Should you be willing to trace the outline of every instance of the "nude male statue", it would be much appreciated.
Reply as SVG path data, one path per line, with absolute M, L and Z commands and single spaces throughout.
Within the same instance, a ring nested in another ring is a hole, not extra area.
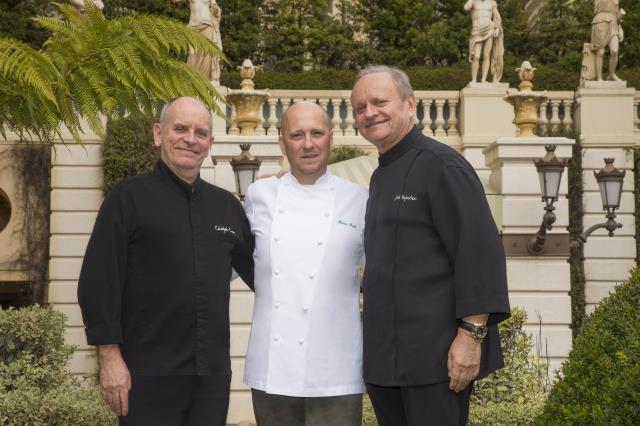
M 471 12 L 472 24 L 472 28 L 469 43 L 469 60 L 472 64 L 472 82 L 476 81 L 480 63 L 480 59 L 482 56 L 482 69 L 481 82 L 486 83 L 490 65 L 494 83 L 500 81 L 503 70 L 504 41 L 503 36 L 502 21 L 498 9 L 496 1 L 492 0 L 468 0 L 464 6 L 464 11 Z
M 622 42 L 624 37 L 622 28 L 620 24 L 625 13 L 624 9 L 619 9 L 619 0 L 594 0 L 594 17 L 592 21 L 591 48 L 596 53 L 595 62 L 596 80 L 603 81 L 603 61 L 605 50 L 608 47 L 610 56 L 609 63 L 609 80 L 620 81 L 620 78 L 615 74 L 617 66 L 618 60 L 619 43 Z

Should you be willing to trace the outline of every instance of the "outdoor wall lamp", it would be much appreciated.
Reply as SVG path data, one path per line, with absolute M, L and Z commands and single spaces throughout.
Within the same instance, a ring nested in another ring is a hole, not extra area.
M 615 221 L 616 216 L 614 212 L 618 209 L 620 204 L 623 181 L 626 171 L 620 171 L 613 166 L 614 158 L 604 158 L 605 164 L 604 168 L 594 174 L 600 190 L 603 206 L 603 210 L 606 210 L 606 222 L 593 225 L 585 231 L 575 240 L 571 244 L 574 248 L 586 242 L 588 237 L 596 230 L 604 227 L 608 232 L 609 237 L 613 236 L 615 230 L 620 228 L 624 225 Z
M 547 235 L 547 231 L 551 230 L 557 216 L 552 212 L 556 209 L 553 204 L 557 201 L 561 179 L 567 160 L 559 160 L 554 153 L 556 145 L 545 145 L 546 154 L 543 158 L 534 161 L 539 176 L 542 195 L 542 201 L 546 203 L 544 208 L 545 212 L 539 229 L 535 236 L 528 241 L 527 248 L 530 254 L 538 255 L 544 252 L 544 247 Z
M 261 162 L 258 158 L 253 158 L 249 151 L 251 146 L 250 144 L 240 144 L 241 152 L 239 156 L 230 161 L 236 180 L 236 186 L 238 195 L 241 201 L 244 201 L 247 189 L 250 184 L 254 182 L 256 173 L 260 166 Z

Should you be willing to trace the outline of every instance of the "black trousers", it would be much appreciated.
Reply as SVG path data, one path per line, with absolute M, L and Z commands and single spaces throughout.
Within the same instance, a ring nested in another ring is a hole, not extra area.
M 362 394 L 357 394 L 322 397 L 299 397 L 270 394 L 252 388 L 252 400 L 257 426 L 361 426 L 362 420 Z
M 449 389 L 449 382 L 418 386 L 396 387 L 385 387 L 366 383 L 367 390 L 380 426 L 465 426 L 468 420 L 469 402 L 472 387 L 472 383 L 461 392 L 457 393 Z
M 119 425 L 126 426 L 225 426 L 229 402 L 230 376 L 132 376 L 132 387 L 129 394 L 129 410 L 128 415 L 119 418 Z

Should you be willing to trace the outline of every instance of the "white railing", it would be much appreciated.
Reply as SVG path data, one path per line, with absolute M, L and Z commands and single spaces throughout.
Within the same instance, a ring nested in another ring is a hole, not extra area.
M 278 135 L 282 115 L 291 104 L 304 100 L 316 102 L 326 110 L 330 117 L 335 136 L 356 136 L 357 132 L 350 96 L 351 90 L 272 90 L 270 99 L 262 105 L 264 119 L 261 132 L 259 126 L 256 130 L 256 134 L 271 135 Z M 457 126 L 459 121 L 458 117 L 459 91 L 415 91 L 417 104 L 416 125 L 426 134 L 434 136 L 455 136 L 459 134 Z M 231 124 L 227 130 L 227 134 L 237 134 L 237 128 L 234 124 L 235 112 L 232 107 L 227 107 L 227 114 Z
M 574 129 L 575 92 L 571 91 L 554 91 L 552 92 L 547 92 L 548 101 L 540 106 L 540 114 L 538 130 L 538 134 L 541 136 L 556 135 L 562 132 L 565 133 L 570 132 Z

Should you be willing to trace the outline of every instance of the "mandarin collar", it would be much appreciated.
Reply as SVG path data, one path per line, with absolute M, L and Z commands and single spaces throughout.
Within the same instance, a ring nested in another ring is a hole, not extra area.
M 388 150 L 382 154 L 379 155 L 379 165 L 382 166 L 388 165 L 401 157 L 412 147 L 413 143 L 418 141 L 420 137 L 421 133 L 418 129 L 414 126 L 401 140 Z
M 188 183 L 176 175 L 160 158 L 156 164 L 155 169 L 164 180 L 176 186 L 188 196 L 191 196 L 197 193 L 201 187 L 202 183 L 202 180 L 199 173 L 193 184 Z

